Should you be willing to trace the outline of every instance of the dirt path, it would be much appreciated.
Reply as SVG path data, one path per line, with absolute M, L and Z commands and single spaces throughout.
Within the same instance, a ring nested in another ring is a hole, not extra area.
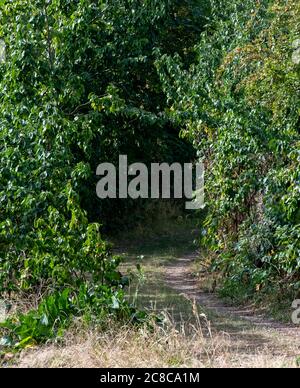
M 252 307 L 248 307 L 238 308 L 227 305 L 214 294 L 205 292 L 200 289 L 196 279 L 192 274 L 191 266 L 197 255 L 191 254 L 182 257 L 175 262 L 166 267 L 165 277 L 167 285 L 178 292 L 183 294 L 191 300 L 195 300 L 209 315 L 211 320 L 213 330 L 217 333 L 223 332 L 229 339 L 230 346 L 233 353 L 237 355 L 237 360 L 244 364 L 245 358 L 249 358 L 250 365 L 254 358 L 259 359 L 268 366 L 297 366 L 296 361 L 300 355 L 300 328 L 291 325 L 280 323 L 266 317 Z
M 251 307 L 240 309 L 227 306 L 214 295 L 204 292 L 199 287 L 199 282 L 192 274 L 193 265 L 197 255 L 189 254 L 195 247 L 186 243 L 187 237 L 181 233 L 175 237 L 148 241 L 120 248 L 117 253 L 124 256 L 124 269 L 134 273 L 137 264 L 142 264 L 144 276 L 136 294 L 136 287 L 132 288 L 133 296 L 141 309 L 145 308 L 155 312 L 166 312 L 171 319 L 172 324 L 170 328 L 149 334 L 143 330 L 133 330 L 129 327 L 119 328 L 112 328 L 106 332 L 99 331 L 95 328 L 86 329 L 86 325 L 82 328 L 79 321 L 65 336 L 63 343 L 49 344 L 24 351 L 13 360 L 4 361 L 4 366 L 33 367 L 148 367 L 217 367 L 269 367 L 296 367 L 300 354 L 300 328 L 282 324 L 266 318 Z M 206 319 L 200 317 L 200 331 L 194 323 L 194 304 L 186 299 L 197 302 L 199 309 L 205 313 L 210 323 L 211 331 L 205 330 L 208 326 Z

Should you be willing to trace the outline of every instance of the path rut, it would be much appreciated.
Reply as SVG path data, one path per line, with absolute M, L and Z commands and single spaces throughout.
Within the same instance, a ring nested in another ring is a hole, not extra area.
M 200 289 L 196 278 L 192 274 L 191 267 L 198 254 L 189 254 L 179 259 L 175 262 L 167 266 L 165 273 L 165 279 L 168 286 L 180 293 L 185 295 L 189 299 L 197 302 L 198 305 L 208 312 L 208 315 L 212 314 L 211 323 L 213 330 L 219 333 L 222 332 L 230 338 L 230 346 L 238 350 L 239 357 L 252 357 L 255 355 L 274 359 L 279 358 L 283 365 L 290 365 L 300 356 L 300 328 L 292 325 L 281 323 L 267 317 L 263 314 L 253 308 L 253 306 L 240 308 L 227 305 L 215 294 L 205 292 Z

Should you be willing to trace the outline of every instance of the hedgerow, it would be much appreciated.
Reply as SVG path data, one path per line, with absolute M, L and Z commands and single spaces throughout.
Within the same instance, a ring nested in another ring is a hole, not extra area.
M 271 292 L 281 298 L 288 293 L 295 297 L 299 294 L 300 285 L 299 204 L 299 151 L 300 139 L 299 100 L 300 72 L 297 47 L 300 31 L 299 25 L 300 7 L 297 1 L 223 1 L 213 2 L 213 16 L 195 48 L 196 61 L 187 71 L 179 57 L 164 56 L 156 63 L 169 100 L 168 114 L 177 124 L 183 126 L 182 134 L 192 142 L 206 165 L 206 187 L 207 217 L 202 230 L 202 244 L 216 253 L 213 267 L 221 269 L 225 276 L 223 294 L 237 297 L 248 297 L 256 293 Z

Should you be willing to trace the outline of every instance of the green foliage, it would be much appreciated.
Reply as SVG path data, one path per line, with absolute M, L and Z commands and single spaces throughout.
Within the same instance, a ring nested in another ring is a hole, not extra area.
M 0 344 L 5 347 L 13 347 L 17 350 L 29 346 L 48 341 L 50 339 L 62 337 L 65 331 L 71 323 L 74 317 L 84 316 L 87 321 L 100 322 L 110 319 L 126 320 L 130 319 L 132 323 L 141 323 L 148 317 L 145 313 L 137 311 L 134 307 L 123 303 L 123 294 L 121 290 L 117 288 L 113 289 L 105 285 L 83 285 L 82 283 L 77 292 L 66 287 L 62 292 L 56 292 L 51 295 L 44 298 L 36 310 L 31 310 L 25 314 L 21 314 L 9 319 L 5 323 L 0 324 L 0 328 L 5 332 Z
M 100 221 L 107 229 L 119 228 L 127 217 L 127 228 L 134 214 L 139 215 L 143 209 L 150 209 L 143 203 L 97 201 L 95 190 L 97 164 L 108 161 L 116 164 L 120 154 L 127 154 L 130 162 L 188 162 L 197 155 L 206 162 L 207 207 L 202 231 L 203 243 L 217 253 L 214 266 L 222 269 L 225 276 L 223 294 L 231 295 L 244 293 L 246 297 L 260 291 L 268 291 L 276 287 L 295 295 L 299 293 L 300 245 L 299 178 L 299 103 L 300 71 L 297 56 L 300 33 L 300 9 L 297 0 L 259 0 L 254 5 L 252 0 L 218 1 L 188 0 L 119 0 L 113 1 L 69 0 L 0 0 L 0 39 L 6 43 L 6 58 L 0 66 L 0 294 L 5 297 L 41 293 L 44 297 L 37 309 L 10 319 L 4 324 L 8 342 L 20 347 L 60 335 L 74 317 L 88 313 L 95 318 L 113 314 L 120 319 L 142 320 L 146 317 L 127 304 L 124 297 L 126 281 L 118 271 L 120 260 L 112 255 L 110 247 L 102 238 Z
M 37 294 L 45 295 L 37 310 L 7 321 L 7 330 L 12 330 L 12 342 L 22 345 L 55 336 L 69 324 L 71 318 L 91 307 L 96 315 L 113 311 L 121 318 L 119 312 L 123 310 L 125 318 L 139 316 L 124 300 L 124 280 L 118 271 L 119 259 L 113 256 L 108 245 L 101 236 L 99 220 L 107 228 L 123 222 L 121 217 L 132 212 L 133 204 L 98 202 L 95 194 L 96 166 L 102 162 L 116 163 L 120 154 L 127 154 L 131 162 L 189 160 L 194 156 L 191 146 L 178 137 L 178 130 L 164 113 L 166 101 L 155 66 L 158 50 L 170 53 L 178 50 L 183 61 L 187 64 L 190 60 L 187 44 L 203 26 L 208 8 L 203 1 L 181 2 L 173 0 L 157 1 L 118 0 L 114 1 L 70 0 L 35 0 L 30 2 L 23 0 L 0 0 L 0 37 L 6 48 L 6 60 L 0 63 L 0 289 L 1 297 L 24 297 Z
M 277 284 L 284 292 L 298 293 L 300 253 L 299 236 L 300 221 L 299 216 L 299 148 L 300 141 L 299 118 L 299 106 L 300 67 L 293 58 L 294 44 L 300 35 L 299 19 L 299 3 L 293 0 L 283 1 L 271 1 L 263 0 L 258 2 L 237 0 L 232 2 L 212 2 L 212 17 L 195 48 L 196 61 L 187 71 L 179 56 L 164 56 L 156 63 L 168 98 L 169 106 L 168 113 L 175 123 L 184 126 L 183 135 L 190 139 L 207 165 L 206 188 L 207 218 L 204 223 L 202 243 L 210 247 L 219 255 L 215 265 L 223 270 L 226 279 L 225 288 L 229 294 L 239 294 L 243 288 L 249 296 L 256 292 L 269 290 L 271 285 Z
M 162 1 L 140 2 L 136 0 L 103 1 L 99 3 L 89 0 L 84 1 L 44 0 L 28 2 L 20 0 L 12 2 L 4 0 L 1 4 L 1 20 L 0 35 L 7 45 L 7 59 L 0 69 L 2 119 L 1 144 L 5 144 L 5 153 L 10 160 L 8 165 L 5 160 L 1 161 L 2 173 L 7 179 L 0 185 L 6 188 L 8 178 L 16 183 L 13 173 L 20 177 L 25 176 L 32 184 L 30 196 L 22 190 L 22 201 L 25 197 L 28 208 L 35 209 L 46 202 L 43 197 L 38 202 L 35 190 L 42 195 L 49 195 L 47 187 L 38 187 L 36 180 L 48 181 L 55 178 L 50 191 L 54 195 L 53 188 L 66 186 L 67 179 L 73 178 L 72 186 L 80 196 L 80 204 L 88 213 L 89 220 L 96 221 L 100 219 L 107 226 L 117 222 L 128 204 L 97 201 L 95 195 L 96 167 L 99 163 L 109 161 L 116 164 L 119 154 L 127 154 L 130 161 L 173 161 L 176 147 L 176 161 L 189 159 L 193 150 L 177 137 L 178 131 L 164 115 L 165 99 L 154 64 L 156 46 L 166 52 L 173 45 L 166 39 L 171 31 L 177 36 L 176 49 L 179 44 L 184 48 L 185 42 L 194 31 L 192 11 L 176 1 Z M 77 164 L 85 168 L 80 176 L 75 173 Z M 200 18 L 195 27 L 204 22 Z M 22 133 L 22 139 L 18 139 L 18 133 Z M 177 7 L 181 10 L 177 16 Z M 53 177 L 50 171 L 56 171 Z M 53 198 L 45 198 L 51 202 Z

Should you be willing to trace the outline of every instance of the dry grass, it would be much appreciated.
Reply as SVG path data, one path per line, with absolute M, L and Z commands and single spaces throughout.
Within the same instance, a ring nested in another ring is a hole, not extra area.
M 181 324 L 179 328 L 169 321 L 162 327 L 156 326 L 152 329 L 145 327 L 137 329 L 130 327 L 112 328 L 104 333 L 96 330 L 70 330 L 65 337 L 63 345 L 50 345 L 35 349 L 28 349 L 22 352 L 15 366 L 29 368 L 35 367 L 58 368 L 67 368 L 83 367 L 93 368 L 154 367 L 192 367 L 201 368 L 213 365 L 215 359 L 220 357 L 226 350 L 227 344 L 225 336 L 212 337 L 204 317 L 200 317 L 197 324 Z
M 278 341 L 278 348 L 271 351 L 268 345 L 264 346 L 258 342 L 256 351 L 252 347 L 246 348 L 245 343 L 241 336 L 237 338 L 224 332 L 211 332 L 210 325 L 205 316 L 194 311 L 196 315 L 193 323 L 174 324 L 167 316 L 165 327 L 156 326 L 151 330 L 145 327 L 137 329 L 129 326 L 117 327 L 111 324 L 111 329 L 104 333 L 94 329 L 88 330 L 78 323 L 66 334 L 63 344 L 50 344 L 39 348 L 24 350 L 11 366 L 26 368 L 152 368 L 166 368 L 170 367 L 179 368 L 189 367 L 198 368 L 287 368 L 296 366 L 295 356 L 287 355 L 286 349 Z M 273 333 L 264 333 L 266 340 L 274 341 Z M 263 334 L 254 331 L 250 333 L 246 331 L 245 336 Z

